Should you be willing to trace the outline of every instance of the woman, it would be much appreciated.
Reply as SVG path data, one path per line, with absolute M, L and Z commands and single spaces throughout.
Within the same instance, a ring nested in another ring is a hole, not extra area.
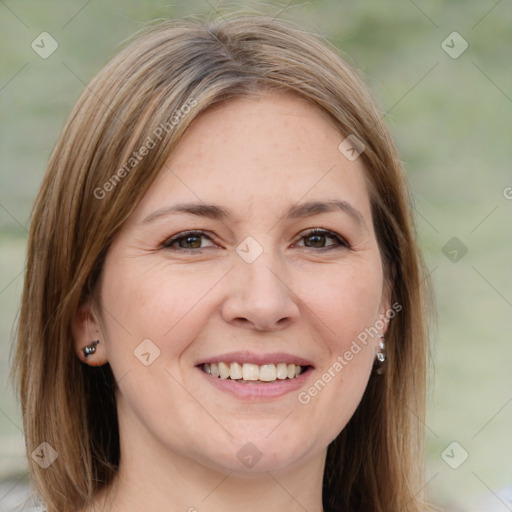
M 120 53 L 90 83 L 76 105 L 56 145 L 33 209 L 16 359 L 27 446 L 33 479 L 49 511 L 216 510 L 401 511 L 425 511 L 422 450 L 426 355 L 426 280 L 414 238 L 407 186 L 396 150 L 373 97 L 353 70 L 325 42 L 290 23 L 262 16 L 240 16 L 204 24 L 191 21 L 165 22 L 145 33 Z

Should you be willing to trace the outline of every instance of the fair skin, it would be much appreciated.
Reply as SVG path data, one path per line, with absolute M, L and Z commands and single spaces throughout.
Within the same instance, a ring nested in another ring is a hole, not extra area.
M 110 364 L 118 384 L 117 401 L 120 430 L 121 464 L 113 486 L 88 510 L 176 512 L 322 511 L 322 479 L 327 447 L 348 422 L 360 402 L 374 364 L 378 338 L 371 339 L 306 405 L 298 400 L 338 359 L 364 329 L 372 326 L 389 307 L 361 157 L 351 162 L 337 149 L 343 138 L 323 114 L 302 100 L 282 93 L 233 100 L 199 116 L 183 136 L 150 189 L 121 229 L 108 252 L 97 291 L 97 300 L 86 303 L 77 313 L 73 327 L 77 354 L 85 362 L 81 348 L 95 339 L 102 340 L 87 364 Z M 275 364 L 287 357 L 309 363 L 298 385 L 291 379 L 278 381 L 280 392 L 265 394 L 273 383 L 248 384 L 229 380 L 239 391 L 232 392 L 215 384 L 221 379 L 208 374 L 198 365 L 214 357 L 241 351 Z M 163 209 L 178 203 L 214 204 L 230 211 L 230 216 L 220 219 L 186 213 L 163 213 Z M 288 208 L 312 201 L 326 202 L 344 200 L 343 207 L 320 213 L 307 212 L 304 217 L 284 218 Z M 204 230 L 208 236 L 190 235 L 165 248 L 161 245 L 174 235 L 190 230 Z M 314 227 L 332 233 L 305 236 Z M 152 342 L 136 351 L 145 338 Z M 258 257 L 249 263 L 245 254 Z

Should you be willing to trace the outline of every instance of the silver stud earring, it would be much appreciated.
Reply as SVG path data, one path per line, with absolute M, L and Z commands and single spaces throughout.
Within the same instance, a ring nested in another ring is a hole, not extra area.
M 384 363 L 386 359 L 385 350 L 385 340 L 383 335 L 379 335 L 380 339 L 379 344 L 379 350 L 376 354 L 376 360 L 379 362 L 378 367 L 376 371 L 378 374 L 382 374 L 384 371 Z
M 85 359 L 86 358 L 90 355 L 95 353 L 96 349 L 96 347 L 100 342 L 99 340 L 95 340 L 90 344 L 84 347 L 82 350 L 84 354 Z

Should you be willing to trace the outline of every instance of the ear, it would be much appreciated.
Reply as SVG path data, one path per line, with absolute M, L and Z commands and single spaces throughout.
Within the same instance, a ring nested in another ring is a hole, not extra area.
M 379 317 L 384 323 L 382 329 L 379 329 L 381 334 L 385 336 L 391 320 L 396 314 L 396 305 L 392 306 L 391 302 L 393 282 L 388 279 L 387 278 L 384 282 L 381 301 L 379 308 Z
M 105 338 L 98 316 L 93 307 L 92 302 L 89 298 L 86 302 L 79 306 L 74 316 L 72 323 L 72 331 L 74 342 L 74 349 L 76 354 L 81 361 L 90 366 L 101 366 L 107 362 L 105 342 Z M 99 339 L 99 343 L 94 345 L 95 351 L 86 357 L 83 349 L 91 344 Z

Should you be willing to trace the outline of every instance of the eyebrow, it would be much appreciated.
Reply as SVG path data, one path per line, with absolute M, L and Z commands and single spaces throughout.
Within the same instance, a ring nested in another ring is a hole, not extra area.
M 291 206 L 286 212 L 282 219 L 286 220 L 299 219 L 322 213 L 341 211 L 347 214 L 360 225 L 368 229 L 366 222 L 362 214 L 352 205 L 348 202 L 343 200 L 330 200 L 328 201 L 311 201 Z M 233 217 L 232 212 L 228 209 L 217 205 L 201 203 L 177 203 L 177 204 L 159 209 L 149 215 L 140 224 L 145 225 L 158 218 L 172 214 L 181 214 L 183 213 L 223 221 Z

